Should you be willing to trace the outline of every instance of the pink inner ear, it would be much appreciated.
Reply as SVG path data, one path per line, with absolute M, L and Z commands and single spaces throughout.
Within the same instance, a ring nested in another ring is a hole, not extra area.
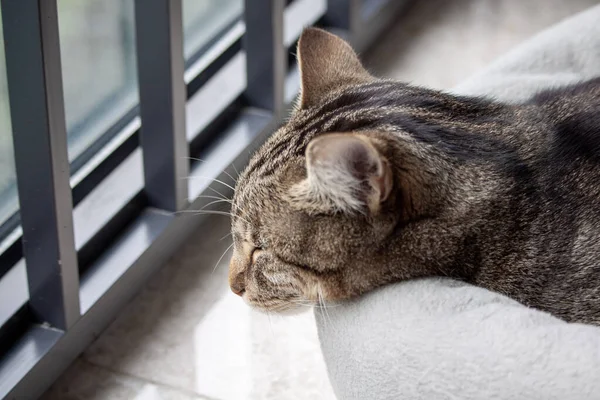
M 362 140 L 350 135 L 326 135 L 320 140 L 316 140 L 313 149 L 312 155 L 319 166 L 326 166 L 329 168 L 335 168 L 342 172 L 352 175 L 355 179 L 363 181 L 367 179 L 376 172 L 379 161 L 377 155 L 372 152 L 367 143 Z
M 366 204 L 373 212 L 377 209 L 380 203 L 388 197 L 391 190 L 391 172 L 387 163 L 367 138 L 359 135 L 347 134 L 326 134 L 313 139 L 307 150 L 307 167 L 313 186 L 319 189 L 322 195 L 332 199 L 339 203 L 345 203 L 353 208 Z

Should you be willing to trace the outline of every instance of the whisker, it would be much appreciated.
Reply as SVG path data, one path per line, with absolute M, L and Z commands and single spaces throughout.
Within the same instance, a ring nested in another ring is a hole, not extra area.
M 233 162 L 231 165 L 237 175 L 237 178 L 235 181 L 237 182 L 237 180 L 238 178 L 239 180 L 240 174 L 240 173 L 235 166 L 235 165 Z
M 232 190 L 234 190 L 236 189 L 232 186 L 221 180 L 214 178 L 207 177 L 203 176 L 188 176 L 180 179 L 203 179 L 209 181 L 216 182 L 221 184 Z
M 222 197 L 209 195 L 200 195 L 196 197 L 198 198 L 215 199 L 223 199 Z M 228 200 L 232 202 L 232 200 L 228 198 L 225 198 Z
M 233 201 L 230 202 L 231 206 L 231 210 L 230 213 L 233 219 L 234 218 L 238 218 L 243 221 L 247 223 L 250 227 L 254 227 L 254 225 L 250 222 L 250 218 L 248 213 L 237 205 L 233 203 Z
M 232 203 L 231 200 L 225 199 L 219 199 L 210 202 L 199 209 L 196 211 L 200 211 L 203 210 L 213 204 L 226 203 L 230 204 Z
M 324 298 L 322 294 L 321 286 L 317 284 L 317 291 L 319 302 L 322 305 L 326 318 L 329 322 L 330 327 L 332 327 L 333 323 L 327 309 Z
M 273 339 L 275 339 L 275 336 L 272 323 L 271 317 L 271 313 L 267 310 L 265 308 L 269 323 L 270 329 Z
M 245 212 L 238 205 L 234 204 L 232 199 L 222 193 L 213 187 L 209 185 L 208 188 L 218 196 L 204 195 L 197 196 L 197 198 L 204 198 L 217 200 L 221 200 L 230 204 L 232 212 L 227 214 L 223 212 L 214 212 L 218 210 L 210 210 L 212 214 L 219 215 L 228 215 L 232 218 L 238 218 L 246 223 L 253 228 L 253 224 L 244 216 Z M 223 181 L 215 178 L 211 178 L 204 176 L 188 176 L 190 177 L 180 179 L 194 179 L 198 178 L 216 182 L 234 191 L 236 191 L 234 187 Z M 198 215 L 207 214 L 204 209 L 212 205 L 220 203 L 222 201 L 213 201 L 205 205 L 198 210 L 184 210 L 185 213 L 197 213 Z M 236 183 L 238 178 L 234 178 L 230 173 L 223 169 L 224 173 Z M 193 157 L 185 157 L 185 158 L 201 162 L 206 162 L 206 160 Z M 239 179 L 240 173 L 234 163 L 229 164 L 234 169 Z M 220 241 L 229 235 L 229 234 L 220 240 Z M 239 211 L 242 215 L 238 215 Z
M 192 209 L 191 209 L 187 209 L 189 210 L 182 210 L 173 212 L 172 214 L 189 214 L 200 215 L 213 213 L 221 215 L 221 214 L 225 214 L 228 216 L 233 217 L 235 216 L 230 213 L 225 211 L 215 210 Z
M 296 301 L 292 300 L 291 302 L 294 304 L 301 306 L 308 307 L 308 308 L 319 307 L 319 306 L 313 303 L 307 303 L 300 301 Z
M 317 308 L 321 309 L 338 307 L 341 305 L 321 304 L 317 304 L 313 302 L 301 300 L 290 300 L 292 303 L 304 306 Z
M 226 171 L 226 170 L 225 168 L 222 172 L 226 174 L 234 183 L 234 184 L 237 183 L 237 179 L 232 176 L 231 174 Z M 234 166 L 233 162 L 231 165 L 232 166 Z M 238 177 L 239 179 L 239 174 Z
M 227 247 L 221 256 L 218 260 L 213 269 L 211 273 L 213 275 L 216 270 L 216 269 L 223 258 L 232 247 L 233 247 L 234 243 L 231 243 L 231 245 Z
M 245 219 L 238 215 L 233 214 L 230 212 L 221 211 L 215 210 L 182 210 L 180 211 L 174 212 L 174 214 L 183 213 L 190 213 L 196 215 L 219 215 L 226 216 L 232 218 L 238 218 L 244 221 L 250 225 L 251 226 L 253 226 L 249 221 Z
M 186 180 L 197 178 L 202 178 L 206 180 L 211 180 L 224 185 L 234 190 L 231 186 L 223 182 L 213 178 L 210 178 L 198 176 L 187 176 L 189 177 L 184 177 L 178 178 L 182 180 L 184 179 L 188 179 Z M 219 198 L 227 199 L 228 197 L 226 196 L 222 193 L 218 191 L 211 186 L 206 187 L 216 194 L 220 196 Z M 196 196 L 198 197 L 206 197 L 208 196 L 202 195 Z
M 184 157 L 186 158 L 195 161 L 206 163 L 206 160 L 194 157 Z M 222 171 L 229 176 L 234 182 L 237 182 L 237 179 L 235 178 L 225 170 Z M 230 165 L 234 170 L 237 173 L 238 179 L 240 175 L 236 168 L 234 163 L 231 163 Z
M 233 203 L 233 200 L 229 199 L 222 199 L 216 196 L 201 196 L 202 198 L 215 199 L 217 200 L 213 201 L 212 201 L 195 211 L 200 211 L 204 210 L 211 205 L 225 202 L 231 205 L 231 210 L 236 209 L 242 212 L 243 214 L 243 210 L 241 210 L 238 206 Z M 237 215 L 232 212 L 231 213 L 232 217 L 237 217 L 241 218 L 242 217 Z M 220 241 L 231 234 L 231 232 L 219 240 Z M 247 220 L 244 221 L 248 222 Z
M 232 235 L 232 234 L 231 230 L 229 233 L 224 236 L 220 239 L 218 240 L 221 241 Z
M 273 329 L 271 317 L 271 314 L 269 310 L 264 301 L 258 298 L 256 300 L 260 307 L 260 311 L 267 315 L 269 323 L 270 329 L 273 339 L 275 339 L 275 335 Z
M 228 216 L 231 218 L 238 218 L 250 224 L 250 222 L 242 218 L 241 216 L 233 214 L 234 213 L 229 212 L 214 210 L 197 210 L 196 212 L 199 214 L 211 214 Z
M 240 217 L 246 217 L 250 218 L 247 210 L 242 209 L 238 204 L 233 203 L 233 200 L 231 204 L 232 206 L 232 212 L 237 214 L 238 215 L 236 212 L 238 212 L 241 214 Z M 253 226 L 252 224 L 249 225 Z M 247 220 L 246 221 L 249 223 Z
M 323 303 L 323 304 L 318 306 L 318 308 L 327 309 L 329 309 L 341 306 L 341 304 L 334 305 L 328 304 Z
M 222 193 L 218 191 L 211 186 L 208 186 L 207 188 L 216 194 L 220 196 L 220 198 L 224 199 L 228 199 L 229 198 Z

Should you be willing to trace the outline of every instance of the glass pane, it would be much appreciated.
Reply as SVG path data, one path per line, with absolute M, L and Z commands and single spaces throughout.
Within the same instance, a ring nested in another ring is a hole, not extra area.
M 204 47 L 214 38 L 236 20 L 240 17 L 243 11 L 243 4 L 242 0 L 183 0 L 184 49 L 185 58 L 188 59 Z
M 12 138 L 12 133 L 8 95 L 8 91 L 5 60 L 4 41 L 2 28 L 1 13 L 0 15 L 0 55 L 0 226 L 4 223 L 8 217 L 16 211 L 18 207 L 17 191 Z
M 71 162 L 98 139 L 117 121 L 138 102 L 135 44 L 134 7 L 133 0 L 58 0 L 59 23 L 66 119 L 69 142 L 69 157 Z
M 4 276 L 0 277 L 0 326 L 7 322 L 29 299 L 29 291 L 25 263 L 22 259 L 8 271 Z
M 295 0 L 284 10 L 284 45 L 287 47 L 293 46 L 295 42 L 299 37 L 305 27 L 313 25 L 324 15 L 327 10 L 327 0 Z

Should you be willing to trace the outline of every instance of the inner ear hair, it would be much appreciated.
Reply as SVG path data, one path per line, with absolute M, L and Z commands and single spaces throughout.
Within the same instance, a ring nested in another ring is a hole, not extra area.
M 306 150 L 306 166 L 307 178 L 293 187 L 290 193 L 293 200 L 303 208 L 318 211 L 329 211 L 351 213 L 364 213 L 377 214 L 382 204 L 390 195 L 393 185 L 393 174 L 389 163 L 379 152 L 370 138 L 360 134 L 338 133 L 320 135 L 311 141 Z

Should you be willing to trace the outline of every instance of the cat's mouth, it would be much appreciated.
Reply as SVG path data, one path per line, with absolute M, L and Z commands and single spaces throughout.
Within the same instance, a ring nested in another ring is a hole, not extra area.
M 302 293 L 299 291 L 292 293 L 276 287 L 268 287 L 248 288 L 241 296 L 244 302 L 249 306 L 258 311 L 268 313 L 276 313 L 282 315 L 294 315 L 306 311 L 311 310 L 316 307 L 326 307 L 326 298 L 320 284 L 316 283 L 307 288 L 303 288 Z M 264 297 L 264 293 L 270 294 Z

